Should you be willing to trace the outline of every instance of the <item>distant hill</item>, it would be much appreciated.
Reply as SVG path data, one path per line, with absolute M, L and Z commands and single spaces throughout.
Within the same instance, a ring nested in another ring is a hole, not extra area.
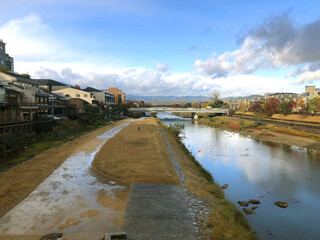
M 197 102 L 205 102 L 210 101 L 210 98 L 205 96 L 183 96 L 179 97 L 175 96 L 140 96 L 128 94 L 126 94 L 126 98 L 131 100 L 138 101 L 140 100 L 145 102 L 146 103 L 155 104 L 153 103 L 158 103 L 163 104 L 172 103 Z
M 247 96 L 231 97 L 223 98 L 223 100 L 233 101 L 246 100 L 251 100 L 257 98 L 263 97 L 263 95 L 260 95 L 257 94 L 253 95 Z

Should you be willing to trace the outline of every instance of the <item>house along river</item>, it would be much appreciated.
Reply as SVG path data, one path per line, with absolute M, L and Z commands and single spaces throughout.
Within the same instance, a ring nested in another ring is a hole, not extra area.
M 251 199 L 259 199 L 261 203 L 256 210 L 256 215 L 246 215 L 259 239 L 320 239 L 320 157 L 309 153 L 307 149 L 291 146 L 258 141 L 224 130 L 209 127 L 166 113 L 161 113 L 157 116 L 167 125 L 177 123 L 184 123 L 185 127 L 183 131 L 183 142 L 205 169 L 209 171 L 219 185 L 228 184 L 228 188 L 224 190 L 226 198 L 235 204 L 238 208 L 243 209 L 236 203 L 240 201 L 247 201 Z M 288 207 L 283 209 L 273 204 L 277 201 L 284 201 L 288 202 Z

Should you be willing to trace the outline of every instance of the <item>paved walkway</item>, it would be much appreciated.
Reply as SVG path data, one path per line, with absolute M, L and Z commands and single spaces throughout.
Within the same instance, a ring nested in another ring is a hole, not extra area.
M 192 220 L 188 210 L 186 202 L 181 185 L 146 184 L 138 184 L 134 183 L 131 188 L 125 214 L 125 220 L 123 226 L 123 230 L 127 232 L 129 240 L 142 239 L 186 239 L 184 240 L 194 239 Z

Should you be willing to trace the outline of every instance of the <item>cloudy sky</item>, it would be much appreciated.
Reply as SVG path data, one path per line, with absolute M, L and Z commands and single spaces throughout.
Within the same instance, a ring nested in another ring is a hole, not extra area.
M 189 0 L 28 0 L 15 0 L 5 1 L 1 0 L 0 36 L 7 44 L 7 51 L 15 60 L 15 72 L 28 73 L 35 78 L 49 78 L 84 87 L 89 86 L 100 88 L 118 87 L 128 93 L 138 95 L 208 95 L 214 89 L 219 90 L 223 97 L 286 91 L 303 93 L 305 85 L 315 85 L 320 88 L 320 0 L 296 0 L 286 1 L 262 0 L 258 1 L 248 0 Z

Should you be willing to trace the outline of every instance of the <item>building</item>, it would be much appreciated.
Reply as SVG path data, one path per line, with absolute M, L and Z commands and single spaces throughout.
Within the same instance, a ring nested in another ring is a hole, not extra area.
M 298 102 L 300 98 L 300 95 L 296 93 L 267 93 L 264 98 L 266 99 L 271 98 L 275 98 L 281 100 L 279 101 L 283 101 L 292 100 Z
M 70 99 L 61 101 L 57 104 L 61 105 L 65 105 L 64 106 L 66 110 L 66 116 L 72 119 L 74 119 L 81 118 L 85 112 L 84 107 L 85 105 L 89 104 L 88 102 L 80 98 L 72 98 Z
M 65 88 L 63 88 L 58 90 L 52 91 L 52 93 L 57 94 L 65 98 L 69 99 L 74 98 L 78 98 L 83 100 L 91 104 L 96 104 L 95 99 L 90 93 L 77 88 L 69 87 Z
M 95 100 L 102 104 L 114 104 L 114 95 L 110 93 L 100 90 L 90 87 L 88 87 L 82 90 L 85 91 L 91 94 L 91 96 L 95 98 Z
M 38 82 L 32 79 L 21 76 L 18 74 L 9 72 L 9 73 L 0 73 L 0 81 L 5 91 L 1 90 L 2 94 L 5 93 L 5 102 L 1 106 L 2 119 L 2 123 L 8 122 L 12 122 L 31 121 L 42 115 L 48 115 L 48 107 L 49 95 L 40 89 Z
M 320 97 L 320 89 L 315 87 L 316 86 L 306 86 L 305 89 L 305 93 L 307 97 L 307 101 L 310 100 L 314 99 L 315 98 Z
M 9 56 L 6 52 L 6 47 L 5 49 L 6 42 L 5 44 L 1 38 L 0 40 L 0 65 L 4 65 L 8 67 L 9 67 L 12 72 L 14 71 L 14 62 L 13 58 Z
M 32 79 L 38 82 L 41 88 L 50 93 L 54 91 L 66 88 L 70 88 L 71 86 L 61 82 L 55 80 L 49 79 Z
M 125 98 L 125 93 L 117 88 L 113 87 L 109 88 L 108 90 L 104 90 L 104 91 L 113 95 L 114 97 L 114 103 L 117 104 L 124 104 L 126 99 Z

